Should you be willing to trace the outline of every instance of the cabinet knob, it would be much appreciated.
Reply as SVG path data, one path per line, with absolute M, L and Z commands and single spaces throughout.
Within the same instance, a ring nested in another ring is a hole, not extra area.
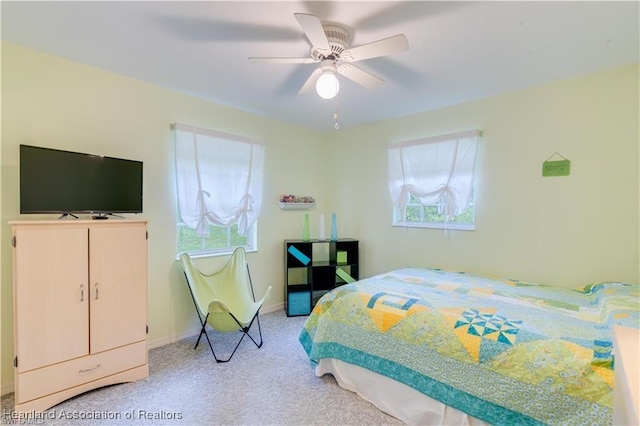
M 81 295 L 80 301 L 83 302 L 84 300 L 84 286 L 82 283 L 80 286 L 80 297 Z
M 97 281 L 95 284 L 95 300 L 98 300 L 99 296 L 98 283 Z

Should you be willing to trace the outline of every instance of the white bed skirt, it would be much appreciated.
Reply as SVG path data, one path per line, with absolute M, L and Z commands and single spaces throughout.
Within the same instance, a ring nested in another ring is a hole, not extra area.
M 340 386 L 345 389 L 354 392 L 388 414 L 410 425 L 484 426 L 486 423 L 435 400 L 406 385 L 358 366 L 335 359 L 321 359 L 316 368 L 316 375 L 321 376 L 325 374 L 332 374 Z

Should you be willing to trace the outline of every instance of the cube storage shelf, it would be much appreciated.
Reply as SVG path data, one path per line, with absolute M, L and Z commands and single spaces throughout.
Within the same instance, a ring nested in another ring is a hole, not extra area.
M 335 241 L 327 240 L 285 240 L 285 309 L 287 316 L 298 316 L 309 315 L 317 302 L 325 293 L 341 285 L 358 280 L 359 274 L 359 243 L 357 239 L 343 238 Z

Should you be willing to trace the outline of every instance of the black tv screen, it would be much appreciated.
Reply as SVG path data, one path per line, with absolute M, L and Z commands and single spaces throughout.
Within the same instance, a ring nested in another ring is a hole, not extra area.
M 64 214 L 83 213 L 111 214 L 116 213 L 142 213 L 142 162 L 136 161 L 26 145 L 20 145 L 20 214 L 39 213 L 60 213 Z

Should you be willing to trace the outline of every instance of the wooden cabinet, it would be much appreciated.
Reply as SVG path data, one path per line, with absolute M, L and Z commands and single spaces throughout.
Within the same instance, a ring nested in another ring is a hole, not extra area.
M 148 376 L 146 337 L 147 325 L 147 226 L 144 220 L 116 220 L 98 222 L 85 220 L 63 221 L 10 221 L 13 230 L 14 260 L 13 264 L 15 379 L 15 411 L 44 410 L 72 396 L 105 385 L 141 379 Z
M 358 264 L 359 256 L 358 241 L 350 238 L 345 238 L 334 241 L 328 240 L 285 240 L 285 309 L 287 316 L 308 315 L 322 295 L 340 285 L 357 280 L 359 276 L 359 268 Z

